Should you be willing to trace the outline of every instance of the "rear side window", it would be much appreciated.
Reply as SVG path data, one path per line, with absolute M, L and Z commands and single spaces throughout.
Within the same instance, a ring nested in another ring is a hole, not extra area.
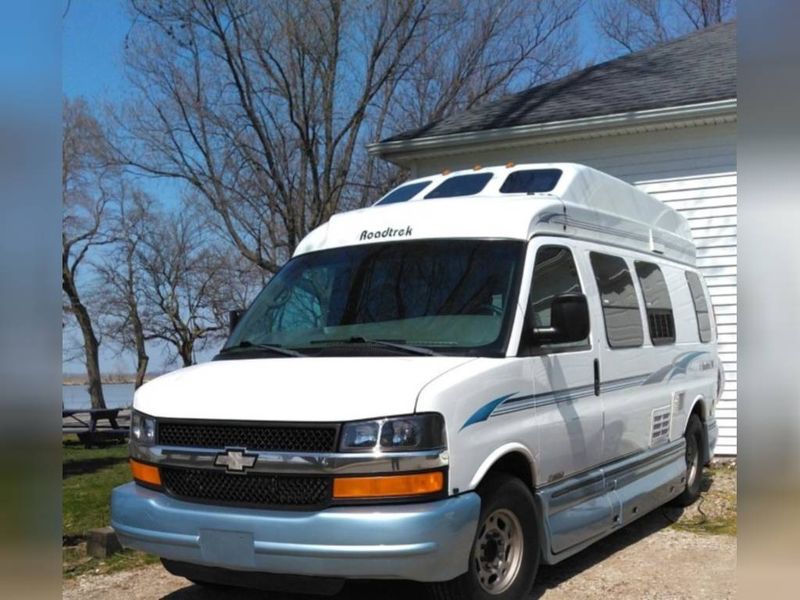
M 522 170 L 511 173 L 506 179 L 500 189 L 500 193 L 529 193 L 548 192 L 553 190 L 561 177 L 562 171 L 559 169 L 540 169 L 536 170 Z
M 410 199 L 430 184 L 430 180 L 427 181 L 417 182 L 401 186 L 394 189 L 377 202 L 377 205 L 386 205 L 396 203 L 404 202 Z
M 711 341 L 712 336 L 708 305 L 705 296 L 702 284 L 698 275 L 693 272 L 686 272 L 686 278 L 692 297 L 698 325 L 698 329 L 700 341 L 705 343 Z
M 445 180 L 425 196 L 426 199 L 465 196 L 476 194 L 483 190 L 488 181 L 492 178 L 493 173 L 482 173 L 454 176 Z
M 592 267 L 600 295 L 608 343 L 611 348 L 620 348 L 637 347 L 643 345 L 643 330 L 637 297 L 630 272 L 624 259 L 614 256 L 592 252 L 590 256 Z
M 673 312 L 668 289 L 662 273 L 659 267 L 652 263 L 637 261 L 635 267 L 644 298 L 648 324 L 650 335 L 653 345 L 661 345 L 675 343 L 675 329 Z

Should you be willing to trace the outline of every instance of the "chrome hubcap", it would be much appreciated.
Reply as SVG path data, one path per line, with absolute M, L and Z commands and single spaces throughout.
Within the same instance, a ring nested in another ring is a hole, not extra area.
M 687 486 L 692 488 L 699 470 L 699 452 L 697 442 L 695 438 L 691 438 L 687 446 L 687 454 L 686 458 L 687 462 Z
M 473 557 L 479 582 L 482 588 L 490 594 L 500 594 L 509 588 L 515 580 L 520 570 L 524 546 L 520 522 L 513 513 L 505 509 L 498 509 L 490 514 L 480 527 L 473 552 Z

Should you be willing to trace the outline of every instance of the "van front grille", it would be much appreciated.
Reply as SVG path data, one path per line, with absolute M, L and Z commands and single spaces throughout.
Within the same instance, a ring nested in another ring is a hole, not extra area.
M 309 426 L 287 425 L 268 425 L 227 423 L 171 422 L 158 422 L 158 443 L 167 446 L 192 447 L 222 449 L 228 447 L 239 447 L 254 451 L 299 452 L 319 453 L 334 452 L 336 448 L 338 429 L 337 425 L 317 425 Z
M 309 508 L 327 505 L 332 498 L 332 481 L 330 477 L 282 476 L 254 473 L 242 474 L 232 474 L 204 469 L 161 467 L 162 484 L 169 494 L 185 500 L 246 506 L 268 507 L 272 506 Z

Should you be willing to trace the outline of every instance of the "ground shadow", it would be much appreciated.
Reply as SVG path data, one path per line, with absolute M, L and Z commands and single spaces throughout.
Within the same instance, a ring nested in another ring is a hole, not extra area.
M 544 565 L 540 568 L 532 594 L 530 599 L 538 599 L 549 589 L 554 588 L 601 562 L 620 551 L 669 526 L 680 516 L 682 509 L 664 508 L 659 508 L 589 547 L 574 556 L 554 565 Z
M 77 455 L 71 455 L 63 462 L 62 469 L 62 479 L 66 479 L 72 476 L 95 473 L 100 470 L 118 465 L 128 461 L 128 456 L 93 456 L 87 450 L 87 457 L 83 458 Z M 78 448 L 83 449 L 83 443 L 71 440 L 63 442 L 63 450 Z M 108 444 L 104 448 L 118 445 L 120 444 Z
M 684 508 L 663 506 L 642 517 L 577 554 L 556 565 L 541 567 L 530 600 L 538 599 L 547 591 L 578 575 L 620 551 L 673 524 L 683 514 Z M 411 598 L 426 600 L 430 597 L 423 584 L 404 581 L 361 581 L 347 583 L 339 594 L 326 597 L 332 600 L 407 600 Z M 227 598 L 242 600 L 320 600 L 324 596 L 319 596 L 237 590 L 229 588 L 213 589 L 188 583 L 186 587 L 164 596 L 161 600 L 209 600 Z M 708 491 L 713 483 L 713 476 L 706 471 L 702 484 L 702 492 Z
M 549 589 L 555 587 L 588 569 L 619 551 L 670 525 L 681 513 L 681 509 L 663 508 L 649 514 L 558 565 L 541 567 L 530 600 L 538 599 Z M 421 600 L 430 598 L 423 585 L 411 582 L 387 581 L 365 581 L 361 582 L 349 582 L 339 594 L 327 597 L 333 600 L 407 600 L 412 597 Z M 216 590 L 190 584 L 166 596 L 161 600 L 206 600 L 228 598 L 243 600 L 320 600 L 321 596 L 245 591 L 226 589 Z
M 264 592 L 226 588 L 215 589 L 210 587 L 188 584 L 186 587 L 164 596 L 161 600 L 210 600 L 228 598 L 236 600 L 319 600 L 327 598 L 331 600 L 374 600 L 378 597 L 382 600 L 407 600 L 412 597 L 421 600 L 428 598 L 424 586 L 418 583 L 403 581 L 360 581 L 347 583 L 340 593 L 333 596 L 303 595 L 274 592 Z
M 664 505 L 580 552 L 574 556 L 552 566 L 544 565 L 540 568 L 530 600 L 538 599 L 549 589 L 553 588 L 601 562 L 616 553 L 673 524 L 682 516 L 684 509 L 679 507 Z M 708 492 L 713 483 L 713 475 L 705 471 L 701 485 L 702 493 Z
M 128 458 L 114 457 L 103 457 L 84 460 L 75 460 L 64 464 L 62 468 L 62 478 L 66 479 L 72 476 L 93 473 L 97 471 L 123 463 L 127 462 Z

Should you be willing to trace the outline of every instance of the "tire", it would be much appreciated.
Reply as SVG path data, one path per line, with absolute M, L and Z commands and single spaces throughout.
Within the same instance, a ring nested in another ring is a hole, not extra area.
M 685 507 L 694 503 L 699 497 L 701 492 L 703 465 L 703 457 L 702 446 L 703 436 L 702 423 L 697 415 L 693 414 L 689 419 L 685 433 L 686 449 L 686 489 L 672 501 L 673 506 Z
M 477 490 L 481 498 L 481 509 L 478 526 L 470 555 L 468 571 L 454 580 L 430 584 L 431 595 L 436 600 L 518 600 L 528 596 L 533 585 L 540 562 L 540 553 L 537 515 L 532 493 L 520 479 L 503 474 L 494 474 L 488 476 Z M 498 566 L 503 564 L 499 557 L 505 553 L 505 569 L 498 574 Z

